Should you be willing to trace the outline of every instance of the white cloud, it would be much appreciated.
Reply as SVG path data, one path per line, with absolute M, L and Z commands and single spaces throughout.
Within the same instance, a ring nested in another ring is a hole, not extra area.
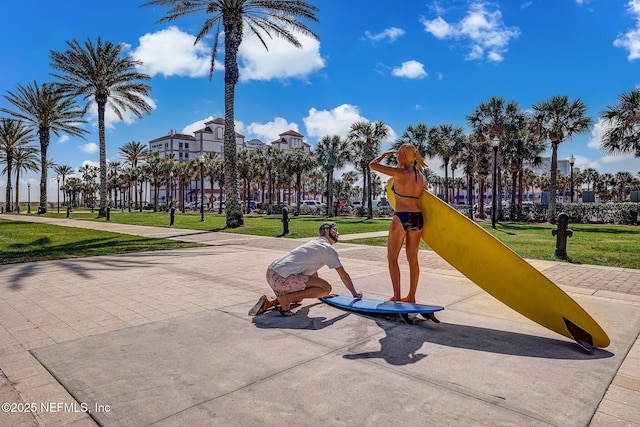
M 92 154 L 93 154 L 99 151 L 99 147 L 98 144 L 91 142 L 84 144 L 77 147 L 80 151 L 85 153 Z
M 422 19 L 422 22 L 425 27 L 425 30 L 430 33 L 435 37 L 439 39 L 444 39 L 452 36 L 455 32 L 454 27 L 449 24 L 441 17 L 437 17 L 436 19 L 432 20 Z
M 238 53 L 238 63 L 240 70 L 240 80 L 244 81 L 251 80 L 265 80 L 278 79 L 285 80 L 293 78 L 298 79 L 305 79 L 312 73 L 324 67 L 325 62 L 320 53 L 320 44 L 317 40 L 302 34 L 294 33 L 302 46 L 298 48 L 282 38 L 274 36 L 272 40 L 267 36 L 263 37 L 269 49 L 267 50 L 253 33 L 245 33 L 244 38 Z
M 321 139 L 325 136 L 338 135 L 343 138 L 346 138 L 353 123 L 359 121 L 375 121 L 366 118 L 361 115 L 357 106 L 347 104 L 343 104 L 331 110 L 318 110 L 311 108 L 307 116 L 303 119 L 308 137 Z M 389 128 L 389 135 L 387 139 L 384 143 L 388 143 L 398 138 L 393 128 Z
M 602 138 L 604 134 L 610 126 L 606 123 L 604 119 L 598 117 L 598 121 L 595 124 L 591 132 L 591 136 L 587 144 L 588 148 L 599 149 L 602 141 Z
M 196 131 L 204 128 L 205 127 L 205 123 L 209 121 L 214 120 L 214 116 L 207 116 L 209 117 L 199 120 L 195 121 L 192 123 L 184 127 L 181 133 L 187 135 L 191 135 Z
M 427 72 L 424 69 L 424 65 L 414 60 L 410 60 L 402 63 L 401 67 L 394 68 L 392 72 L 394 76 L 399 77 L 404 77 L 412 79 L 416 79 L 423 78 L 428 76 Z
M 64 134 L 59 138 L 58 143 L 62 144 L 70 140 L 70 137 L 66 134 Z
M 246 132 L 266 143 L 268 143 L 278 139 L 280 134 L 290 130 L 299 132 L 298 124 L 288 122 L 285 118 L 277 117 L 272 121 L 265 123 L 259 123 L 255 122 L 248 125 L 245 129 Z
M 139 38 L 140 46 L 130 53 L 134 59 L 144 62 L 139 71 L 153 76 L 160 74 L 166 77 L 171 76 L 203 77 L 208 75 L 210 67 L 211 55 L 211 48 L 200 41 L 199 43 L 194 45 L 195 36 L 182 32 L 175 25 L 154 33 L 148 33 Z M 216 62 L 216 69 L 220 69 L 224 66 Z
M 475 2 L 470 5 L 466 15 L 460 22 L 451 24 L 447 22 L 440 16 L 433 20 L 421 19 L 424 29 L 439 39 L 450 39 L 468 41 L 470 53 L 465 57 L 470 60 L 478 60 L 485 59 L 495 62 L 503 61 L 503 53 L 506 52 L 510 41 L 518 37 L 520 33 L 519 27 L 508 27 L 504 25 L 500 10 L 491 10 L 493 4 L 481 2 Z
M 365 37 L 371 41 L 376 42 L 381 40 L 388 39 L 392 43 L 400 37 L 405 34 L 405 30 L 395 27 L 391 27 L 386 29 L 379 33 L 374 34 L 368 31 L 365 31 Z
M 318 110 L 311 108 L 307 116 L 303 119 L 307 132 L 307 136 L 320 139 L 327 135 L 338 135 L 342 137 L 346 137 L 352 124 L 357 121 L 366 120 L 360 113 L 357 107 L 349 104 L 343 104 L 331 110 Z
M 133 123 L 139 118 L 129 110 L 121 111 L 122 115 L 122 120 L 115 114 L 108 103 L 105 110 L 105 129 L 110 130 L 114 129 L 115 125 L 120 122 L 123 122 L 128 125 Z M 88 113 L 88 120 L 91 125 L 97 128 L 98 124 L 98 117 L 97 104 L 92 101 Z M 151 110 L 155 110 L 157 106 L 154 100 L 148 97 L 143 97 L 147 103 L 151 106 Z
M 640 59 L 640 0 L 630 0 L 627 5 L 628 12 L 636 21 L 636 25 L 635 29 L 630 30 L 626 33 L 617 37 L 613 43 L 615 47 L 618 47 L 629 50 L 629 54 L 627 58 L 630 61 Z

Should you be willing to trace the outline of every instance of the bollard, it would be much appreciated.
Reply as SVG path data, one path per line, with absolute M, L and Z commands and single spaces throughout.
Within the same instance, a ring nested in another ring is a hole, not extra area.
M 70 218 L 71 208 L 70 204 L 69 206 L 68 204 L 66 214 L 66 218 Z
M 552 231 L 552 235 L 557 237 L 556 247 L 554 257 L 561 258 L 567 258 L 567 253 L 566 249 L 567 241 L 567 237 L 572 237 L 573 231 L 568 228 L 569 220 L 569 215 L 563 212 L 558 215 L 557 220 L 557 224 L 558 228 Z
M 175 207 L 171 207 L 170 210 L 170 226 L 173 226 L 175 218 Z
M 286 235 L 289 234 L 289 223 L 290 219 L 288 217 L 288 210 L 285 206 L 282 210 L 282 218 L 281 220 L 283 224 L 283 231 L 282 235 Z
M 106 210 L 106 221 L 110 221 L 110 216 L 111 208 L 108 206 Z

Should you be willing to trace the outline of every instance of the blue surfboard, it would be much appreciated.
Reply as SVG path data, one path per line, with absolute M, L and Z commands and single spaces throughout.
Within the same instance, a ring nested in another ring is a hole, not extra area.
M 408 315 L 411 314 L 421 314 L 425 319 L 440 323 L 432 314 L 445 308 L 441 306 L 404 302 L 386 301 L 366 298 L 358 299 L 351 296 L 334 296 L 332 297 L 321 297 L 320 300 L 332 306 L 339 308 L 363 313 L 380 314 L 398 314 L 408 323 L 413 323 Z

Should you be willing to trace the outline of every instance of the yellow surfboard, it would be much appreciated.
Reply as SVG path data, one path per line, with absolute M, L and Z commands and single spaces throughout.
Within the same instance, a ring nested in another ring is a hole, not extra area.
M 591 350 L 595 347 L 606 348 L 611 342 L 606 333 L 586 311 L 566 293 L 530 264 L 477 224 L 432 194 L 425 191 L 419 199 L 419 204 L 425 219 L 422 240 L 447 262 L 484 290 L 511 308 L 535 322 L 551 330 L 574 340 L 585 349 Z M 393 178 L 387 185 L 387 196 L 391 205 L 395 208 L 395 196 L 391 189 Z

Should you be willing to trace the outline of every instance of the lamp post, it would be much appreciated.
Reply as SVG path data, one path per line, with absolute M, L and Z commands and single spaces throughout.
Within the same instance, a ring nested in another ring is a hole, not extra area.
M 173 174 L 172 170 L 169 174 L 169 193 L 168 197 L 169 203 L 169 208 L 173 207 Z
M 574 197 L 574 182 L 573 173 L 574 173 L 573 169 L 575 161 L 574 155 L 570 155 L 572 156 L 567 160 L 569 160 L 570 168 L 570 203 L 573 203 Z
M 492 141 L 493 157 L 493 163 L 492 186 L 493 193 L 492 200 L 492 228 L 496 229 L 496 218 L 498 206 L 497 203 L 497 154 L 499 145 L 499 141 L 498 137 L 494 137 Z
M 201 189 L 200 198 L 200 205 L 201 221 L 204 221 L 204 164 L 205 160 L 204 156 L 199 156 L 198 161 L 199 159 L 200 169 L 200 185 Z
M 56 181 L 57 179 L 57 212 L 59 215 L 60 211 L 60 187 L 59 189 L 60 183 L 60 176 L 57 176 Z
M 31 214 L 30 205 L 30 183 L 27 183 L 28 191 L 28 211 L 27 213 Z

